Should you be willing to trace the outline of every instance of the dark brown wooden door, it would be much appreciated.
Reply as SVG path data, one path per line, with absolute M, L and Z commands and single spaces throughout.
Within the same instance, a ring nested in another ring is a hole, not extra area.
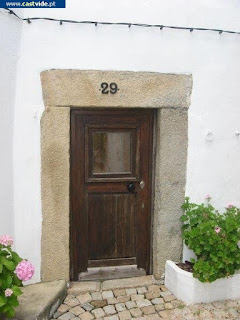
M 135 264 L 149 272 L 150 256 L 151 169 L 152 159 L 152 141 L 153 113 L 148 110 L 87 110 L 71 109 L 71 265 L 72 279 L 77 280 L 80 272 L 86 271 L 88 267 Z

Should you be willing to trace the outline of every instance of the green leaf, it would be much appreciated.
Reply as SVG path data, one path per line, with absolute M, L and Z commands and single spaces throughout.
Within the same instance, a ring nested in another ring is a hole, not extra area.
M 10 261 L 6 259 L 7 260 L 3 263 L 4 267 L 5 265 L 7 269 L 11 271 L 14 271 L 16 267 L 14 262 L 12 261 Z
M 17 299 L 17 297 L 16 297 L 12 295 L 12 296 L 8 298 L 8 305 L 9 303 L 12 307 L 16 307 L 20 304 L 19 303 Z
M 12 252 L 12 256 L 13 260 L 16 264 L 16 266 L 19 262 L 23 261 L 22 260 L 16 252 Z
M 3 263 L 7 260 L 4 256 L 4 255 L 6 251 L 2 251 L 0 257 L 0 263 L 3 264 L 5 264 Z
M 185 215 L 184 215 L 180 217 L 180 220 L 183 221 L 187 221 L 188 219 L 189 218 Z
M 0 273 L 2 273 L 3 269 L 3 265 L 1 263 L 0 265 Z
M 10 274 L 8 273 L 7 273 L 3 275 L 2 278 L 3 286 L 5 289 L 10 287 L 12 283 L 12 278 Z
M 18 296 L 22 294 L 22 292 L 19 287 L 15 286 L 14 285 L 11 289 L 13 290 L 13 294 L 16 296 Z
M 7 302 L 7 298 L 2 296 L 0 296 L 0 307 L 4 306 L 6 303 Z
M 1 254 L 2 256 L 6 256 L 10 254 L 9 253 L 7 250 L 1 250 Z M 1 258 L 0 260 L 1 262 Z
M 15 312 L 13 308 L 10 306 L 9 307 L 9 308 L 7 312 L 6 313 L 7 317 L 9 318 L 13 318 L 15 316 Z
M 12 271 L 15 270 L 15 266 L 16 267 L 14 262 L 9 260 L 5 257 L 0 255 L 0 263 L 5 266 L 8 270 Z
M 189 228 L 189 224 L 184 224 L 182 227 L 182 229 L 183 231 Z
M 12 276 L 13 282 L 13 284 L 19 287 L 20 286 L 22 286 L 22 282 L 17 276 L 14 272 Z

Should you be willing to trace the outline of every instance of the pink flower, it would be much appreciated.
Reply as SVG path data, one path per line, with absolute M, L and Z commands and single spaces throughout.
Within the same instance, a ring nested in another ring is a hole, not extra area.
M 231 204 L 229 204 L 227 208 L 232 208 L 235 207 Z
M 13 291 L 12 290 L 8 288 L 8 289 L 5 290 L 5 297 L 10 297 L 13 293 Z
M 4 235 L 0 237 L 0 244 L 6 246 L 12 245 L 13 243 L 13 238 L 11 236 L 7 235 Z
M 17 266 L 16 269 L 16 273 L 19 279 L 23 281 L 26 281 L 31 279 L 34 273 L 34 266 L 31 264 L 32 263 L 26 260 L 22 260 Z
M 208 193 L 205 197 L 206 200 L 210 200 L 211 198 L 211 197 Z
M 215 227 L 215 232 L 218 233 L 222 230 L 221 229 L 220 227 Z

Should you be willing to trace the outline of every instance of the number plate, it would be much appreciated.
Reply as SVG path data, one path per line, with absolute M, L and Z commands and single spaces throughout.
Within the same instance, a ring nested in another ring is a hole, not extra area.
M 101 91 L 102 94 L 116 94 L 119 89 L 117 84 L 113 82 L 109 84 L 110 83 L 105 82 L 101 83 L 101 89 L 98 90 Z

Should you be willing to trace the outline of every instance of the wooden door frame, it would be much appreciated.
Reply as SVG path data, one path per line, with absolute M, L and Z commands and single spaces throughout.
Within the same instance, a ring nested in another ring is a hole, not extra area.
M 152 271 L 152 222 L 153 218 L 154 188 L 153 173 L 155 169 L 155 146 L 153 145 L 154 139 L 154 135 L 156 119 L 157 109 L 149 109 L 133 108 L 135 109 L 121 108 L 76 108 L 72 107 L 70 111 L 70 129 L 71 133 L 70 138 L 70 276 L 71 280 L 78 280 L 79 271 L 80 267 L 78 264 L 78 258 L 76 255 L 76 249 L 79 245 L 76 239 L 76 216 L 74 216 L 75 205 L 74 200 L 75 173 L 73 170 L 73 157 L 72 146 L 76 144 L 75 129 L 75 124 L 74 111 L 78 114 L 86 115 L 109 114 L 118 114 L 116 113 L 124 114 L 125 111 L 126 114 L 135 114 L 139 112 L 143 114 L 147 112 L 150 116 L 150 120 L 153 124 L 153 127 L 150 127 L 150 132 L 149 136 L 150 140 L 149 143 L 152 147 L 151 148 L 151 152 L 149 155 L 149 167 L 148 167 L 150 186 L 150 192 L 149 192 L 151 196 L 148 200 L 148 225 L 146 238 L 147 240 L 147 246 L 146 270 L 146 274 L 150 274 Z M 87 250 L 87 248 L 79 248 L 79 250 Z M 81 197 L 81 201 L 84 201 L 82 193 Z M 86 251 L 83 256 L 87 255 Z M 85 212 L 85 219 L 87 216 Z

